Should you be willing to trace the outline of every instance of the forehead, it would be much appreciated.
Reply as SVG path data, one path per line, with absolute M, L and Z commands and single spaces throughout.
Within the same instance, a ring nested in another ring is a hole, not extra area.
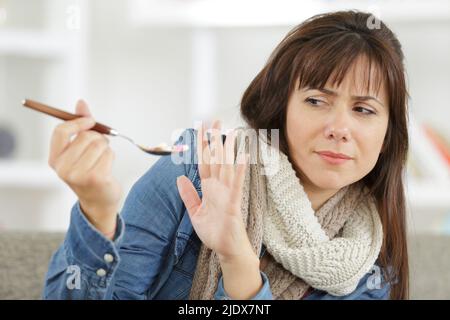
M 358 59 L 353 63 L 343 79 L 341 84 L 333 83 L 329 78 L 326 85 L 339 90 L 341 88 L 356 95 L 369 95 L 379 97 L 385 94 L 385 85 L 379 69 L 372 65 L 370 67 L 366 59 Z
M 324 88 L 335 91 L 339 94 L 346 94 L 358 96 L 373 96 L 386 103 L 387 103 L 387 94 L 385 82 L 385 78 L 380 68 L 376 65 L 364 57 L 358 57 L 350 66 L 350 67 L 340 79 L 336 72 L 332 72 L 325 83 Z M 318 87 L 305 84 L 300 88 L 299 87 L 299 79 L 296 79 L 296 88 L 302 89 L 311 88 L 315 88 Z

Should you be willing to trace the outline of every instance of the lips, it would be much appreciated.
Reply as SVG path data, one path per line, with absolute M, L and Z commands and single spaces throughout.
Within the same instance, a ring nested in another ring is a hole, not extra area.
M 321 152 L 316 152 L 320 157 L 322 159 L 328 164 L 333 165 L 339 165 L 343 164 L 352 159 L 352 158 L 344 154 L 331 152 L 332 151 L 319 151 Z
M 352 158 L 344 154 L 340 153 L 336 153 L 329 151 L 319 151 L 317 153 L 323 156 L 334 158 L 340 159 L 344 159 L 348 160 L 352 159 Z

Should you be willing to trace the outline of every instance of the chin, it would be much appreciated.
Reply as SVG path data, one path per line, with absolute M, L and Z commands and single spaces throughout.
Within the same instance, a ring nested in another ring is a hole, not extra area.
M 343 178 L 338 175 L 336 175 L 332 173 L 328 173 L 328 175 L 326 172 L 321 174 L 320 175 L 311 179 L 312 182 L 317 188 L 329 190 L 335 190 L 340 189 L 344 187 L 348 184 L 346 179 L 341 179 Z

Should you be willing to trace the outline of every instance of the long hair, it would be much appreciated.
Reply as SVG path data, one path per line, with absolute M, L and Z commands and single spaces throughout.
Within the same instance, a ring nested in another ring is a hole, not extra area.
M 387 91 L 389 106 L 389 120 L 382 151 L 374 168 L 361 179 L 376 199 L 377 207 L 383 227 L 383 242 L 379 259 L 385 278 L 391 285 L 390 299 L 409 299 L 409 270 L 406 231 L 406 214 L 404 188 L 404 176 L 408 149 L 407 104 L 409 97 L 406 86 L 404 63 L 404 57 L 400 43 L 395 35 L 382 21 L 373 29 L 367 24 L 375 18 L 371 14 L 353 10 L 321 14 L 311 17 L 290 31 L 272 53 L 263 69 L 258 73 L 244 93 L 241 102 L 241 115 L 252 129 L 280 129 L 279 150 L 290 156 L 285 131 L 288 99 L 298 78 L 300 88 L 304 87 L 323 88 L 328 81 L 339 86 L 347 72 L 358 57 L 366 57 L 368 69 L 366 78 L 368 89 L 374 84 L 379 88 L 383 82 Z M 373 80 L 370 76 L 372 66 L 376 72 Z

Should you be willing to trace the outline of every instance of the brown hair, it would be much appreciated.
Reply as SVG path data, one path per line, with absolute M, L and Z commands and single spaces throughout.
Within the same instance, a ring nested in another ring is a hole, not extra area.
M 386 279 L 391 285 L 390 299 L 409 299 L 409 272 L 407 248 L 404 186 L 403 177 L 408 150 L 407 109 L 408 94 L 405 81 L 404 58 L 400 43 L 394 34 L 381 20 L 376 28 L 370 28 L 367 24 L 375 18 L 371 14 L 358 11 L 340 11 L 313 16 L 290 31 L 272 53 L 267 63 L 254 79 L 244 93 L 241 102 L 241 115 L 252 129 L 280 129 L 280 150 L 289 156 L 289 152 L 285 134 L 287 102 L 298 78 L 300 87 L 323 88 L 330 78 L 333 84 L 339 85 L 352 65 L 358 57 L 366 57 L 368 62 L 367 89 L 371 88 L 370 79 L 372 64 L 376 67 L 377 75 L 374 80 L 379 89 L 383 82 L 387 91 L 389 106 L 389 120 L 382 151 L 374 168 L 362 180 L 376 200 L 378 210 L 383 226 L 384 236 L 379 261 Z

